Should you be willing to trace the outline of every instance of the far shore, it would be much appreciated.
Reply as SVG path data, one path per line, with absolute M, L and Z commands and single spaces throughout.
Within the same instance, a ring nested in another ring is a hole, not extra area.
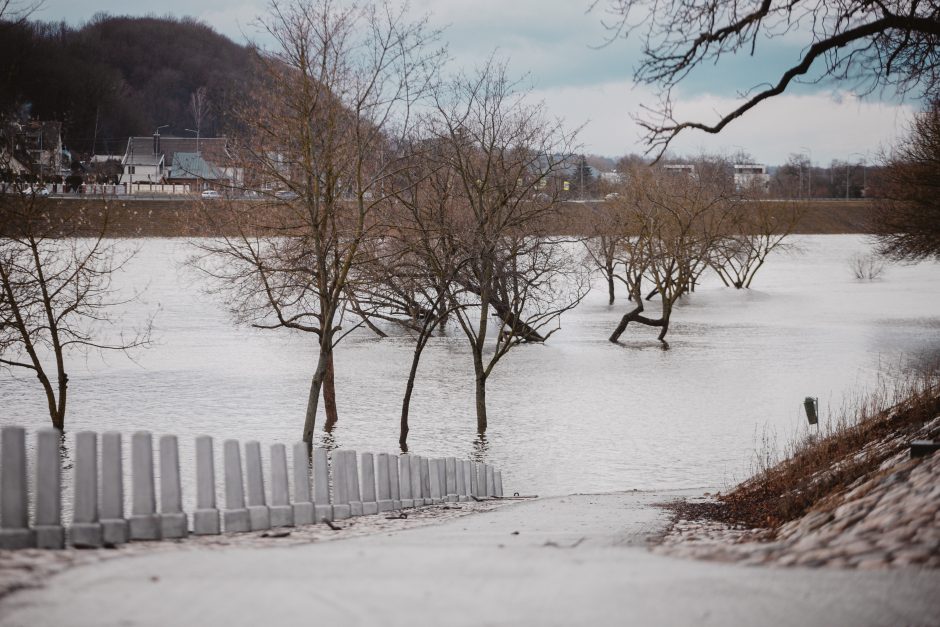
M 194 199 L 166 199 L 125 197 L 101 198 L 79 197 L 63 198 L 54 197 L 36 200 L 38 210 L 47 212 L 53 221 L 61 221 L 63 233 L 93 235 L 100 230 L 103 216 L 107 210 L 107 235 L 114 237 L 208 237 L 222 235 L 228 229 L 219 226 L 226 224 L 226 203 L 222 201 L 201 201 Z M 797 205 L 802 215 L 792 232 L 796 234 L 866 234 L 874 205 L 872 200 L 817 199 L 804 201 L 768 201 L 780 206 L 782 215 Z M 577 224 L 582 221 L 588 229 L 594 221 L 590 215 L 601 202 L 565 202 L 563 206 L 564 217 L 558 231 L 568 234 L 578 229 Z M 257 206 L 260 218 L 271 213 L 272 207 L 260 201 L 235 201 L 240 203 L 241 208 Z M 79 233 L 74 233 L 75 224 L 80 224 Z

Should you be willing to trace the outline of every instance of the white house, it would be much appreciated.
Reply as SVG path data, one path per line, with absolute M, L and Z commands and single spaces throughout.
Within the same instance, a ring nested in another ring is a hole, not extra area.
M 734 164 L 734 182 L 736 191 L 753 190 L 761 191 L 766 193 L 769 189 L 770 181 L 770 176 L 765 165 L 753 164 Z

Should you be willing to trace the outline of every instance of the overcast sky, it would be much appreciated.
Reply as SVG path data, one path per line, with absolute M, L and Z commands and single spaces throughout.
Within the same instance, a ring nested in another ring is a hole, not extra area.
M 411 0 L 415 13 L 429 13 L 434 26 L 445 27 L 444 37 L 455 67 L 473 68 L 494 52 L 509 59 L 511 71 L 525 78 L 537 96 L 570 127 L 584 126 L 579 138 L 584 152 L 612 156 L 643 151 L 641 132 L 631 116 L 639 112 L 642 104 L 653 105 L 658 101 L 650 87 L 633 85 L 632 77 L 639 43 L 621 40 L 604 45 L 606 32 L 601 24 L 602 12 L 585 13 L 591 0 Z M 827 164 L 832 158 L 873 161 L 880 147 L 889 145 L 904 128 L 915 103 L 900 104 L 880 101 L 872 96 L 861 100 L 837 85 L 800 86 L 795 92 L 768 100 L 716 136 L 693 131 L 683 133 L 673 145 L 676 153 L 748 151 L 761 163 L 780 164 L 792 153 L 808 153 L 816 164 Z M 121 15 L 169 15 L 196 17 L 239 43 L 259 36 L 252 24 L 265 10 L 266 0 L 163 0 L 160 4 L 138 0 L 47 0 L 33 18 L 79 25 L 99 12 Z M 683 83 L 676 107 L 677 116 L 712 122 L 733 107 L 737 94 L 771 78 L 766 74 L 796 61 L 802 44 L 796 36 L 764 46 L 757 58 L 730 59 L 717 67 L 703 67 Z

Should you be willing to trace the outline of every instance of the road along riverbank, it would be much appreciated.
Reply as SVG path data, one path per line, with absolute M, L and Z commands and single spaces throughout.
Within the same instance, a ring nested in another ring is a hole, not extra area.
M 595 495 L 577 495 L 512 503 L 489 511 L 411 530 L 284 547 L 209 549 L 152 553 L 82 565 L 50 578 L 43 588 L 20 591 L 0 601 L 0 625 L 39 627 L 45 625 L 306 625 L 311 623 L 353 625 L 673 625 L 930 625 L 940 609 L 938 572 L 911 568 L 880 572 L 795 568 L 759 568 L 671 558 L 651 553 L 646 546 L 669 525 L 670 513 L 655 504 L 695 493 L 631 492 Z

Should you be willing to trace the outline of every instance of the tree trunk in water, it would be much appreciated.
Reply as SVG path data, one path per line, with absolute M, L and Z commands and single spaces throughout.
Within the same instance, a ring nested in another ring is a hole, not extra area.
M 477 427 L 478 434 L 485 434 L 487 427 L 486 396 L 486 377 L 482 363 L 482 355 L 474 355 L 475 377 L 476 399 Z
M 609 342 L 617 343 L 621 335 L 626 329 L 629 322 L 637 322 L 648 326 L 657 327 L 663 327 L 658 339 L 662 342 L 668 329 L 668 312 L 663 318 L 657 319 L 652 319 L 642 315 L 643 309 L 642 301 L 637 297 L 638 306 L 623 316 L 616 328 L 609 338 Z
M 413 359 L 406 386 L 406 390 L 403 398 L 400 422 L 400 433 L 399 442 L 402 452 L 407 452 L 407 438 L 409 431 L 408 416 L 409 418 L 410 401 L 414 387 L 422 346 L 419 344 L 415 349 Z
M 302 439 L 308 444 L 312 443 L 320 392 L 327 368 L 328 354 L 320 350 L 316 369 L 312 379 L 309 392 Z
M 615 285 L 614 280 L 612 274 L 608 274 L 607 277 L 608 288 L 609 300 L 609 305 L 613 305 L 615 301 Z
M 328 432 L 332 431 L 338 421 L 338 415 L 336 403 L 335 384 L 335 376 L 334 363 L 332 351 L 330 351 L 327 361 L 325 377 L 323 383 L 323 395 L 326 418 L 324 430 Z

